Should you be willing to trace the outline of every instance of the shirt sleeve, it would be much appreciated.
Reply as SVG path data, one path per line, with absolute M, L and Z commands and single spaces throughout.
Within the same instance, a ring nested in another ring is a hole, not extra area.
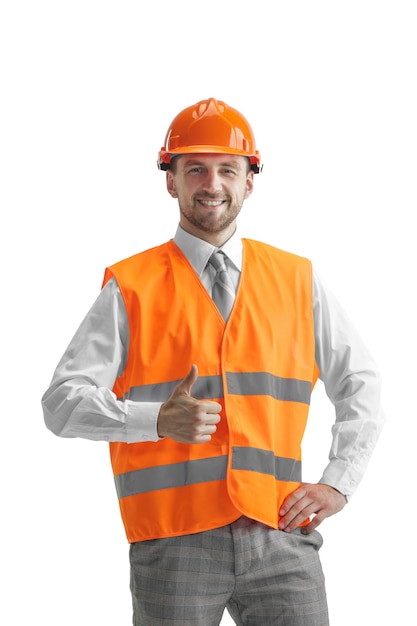
M 385 417 L 381 404 L 381 377 L 376 364 L 354 326 L 334 296 L 314 270 L 313 283 L 313 296 L 316 351 L 316 360 L 327 395 L 335 407 L 335 422 L 332 428 L 332 441 L 328 463 L 319 482 L 331 485 L 349 498 L 360 483 L 385 421 Z
M 129 332 L 125 305 L 116 281 L 113 277 L 104 287 L 74 336 L 55 370 L 51 384 L 41 399 L 46 426 L 56 435 L 69 438 L 74 437 L 112 442 L 126 442 L 155 441 L 159 439 L 156 425 L 161 403 L 124 401 L 118 400 L 112 390 L 115 380 L 124 370 L 129 342 Z

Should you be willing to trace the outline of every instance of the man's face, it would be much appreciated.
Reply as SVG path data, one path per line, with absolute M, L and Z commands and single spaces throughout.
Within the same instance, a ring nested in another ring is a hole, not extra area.
M 220 245 L 232 235 L 236 227 L 236 219 L 246 198 L 253 192 L 253 171 L 249 171 L 247 158 L 239 155 L 217 154 L 185 154 L 175 158 L 173 170 L 167 170 L 167 189 L 171 196 L 178 199 L 180 210 L 180 223 L 184 230 L 216 245 Z

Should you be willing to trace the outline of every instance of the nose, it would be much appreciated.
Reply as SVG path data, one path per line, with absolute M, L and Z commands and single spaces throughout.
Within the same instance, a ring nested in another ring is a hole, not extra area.
M 203 188 L 207 193 L 214 194 L 222 190 L 222 186 L 221 177 L 215 169 L 208 169 L 205 176 L 203 184 Z

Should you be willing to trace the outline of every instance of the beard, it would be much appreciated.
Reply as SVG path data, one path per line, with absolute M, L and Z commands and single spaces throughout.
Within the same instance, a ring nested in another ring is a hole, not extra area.
M 232 203 L 230 198 L 221 198 L 227 202 L 227 207 L 219 214 L 215 211 L 206 210 L 200 207 L 198 199 L 193 200 L 192 206 L 182 204 L 179 202 L 180 213 L 191 225 L 203 232 L 210 233 L 216 233 L 221 232 L 233 223 L 240 212 L 243 203 Z M 216 197 L 207 197 L 204 199 L 216 200 Z

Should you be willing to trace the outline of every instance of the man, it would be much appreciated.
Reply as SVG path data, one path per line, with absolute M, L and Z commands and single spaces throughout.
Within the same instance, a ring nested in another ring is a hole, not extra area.
M 66 351 L 42 400 L 46 424 L 56 435 L 108 441 L 122 517 L 130 545 L 131 581 L 135 625 L 211 626 L 219 623 L 226 606 L 238 625 L 322 626 L 329 623 L 325 589 L 318 551 L 323 540 L 316 529 L 325 518 L 341 510 L 360 482 L 383 425 L 379 377 L 375 364 L 347 318 L 306 259 L 253 240 L 238 238 L 236 221 L 243 204 L 253 191 L 254 175 L 262 169 L 251 126 L 240 112 L 211 98 L 185 109 L 173 120 L 159 155 L 159 168 L 166 171 L 167 191 L 179 203 L 180 223 L 173 240 L 119 262 L 106 270 L 103 289 Z M 307 419 L 311 391 L 319 376 L 337 412 L 329 461 L 318 484 L 301 483 L 301 443 Z

